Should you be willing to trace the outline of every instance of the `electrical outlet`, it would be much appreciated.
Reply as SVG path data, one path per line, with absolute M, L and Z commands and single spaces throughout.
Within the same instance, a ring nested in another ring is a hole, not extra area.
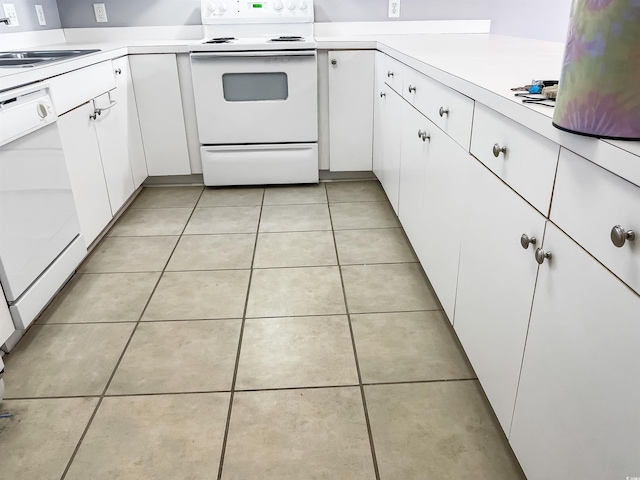
M 36 3 L 35 7 L 36 13 L 38 19 L 39 25 L 43 26 L 46 25 L 46 19 L 44 13 L 43 6 L 41 5 L 37 5 Z
M 391 18 L 399 18 L 400 16 L 400 0 L 389 0 L 388 5 L 388 17 Z
M 391 18 L 399 18 L 400 16 L 400 0 L 389 0 L 388 7 L 388 17 Z
M 17 15 L 14 4 L 4 4 L 3 2 L 2 6 L 4 11 L 4 16 L 8 18 L 9 18 L 10 22 L 9 27 L 15 27 L 19 26 L 19 23 Z
M 109 22 L 108 21 L 107 14 L 105 4 L 101 3 L 97 4 L 93 4 L 96 22 L 101 23 Z

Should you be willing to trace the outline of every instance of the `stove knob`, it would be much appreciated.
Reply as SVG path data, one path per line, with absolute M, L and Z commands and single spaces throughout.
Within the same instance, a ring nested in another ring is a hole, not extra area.
M 283 2 L 280 0 L 276 0 L 274 3 L 274 10 L 279 11 L 281 11 L 283 8 Z
M 302 0 L 300 3 L 299 7 L 302 11 L 303 10 L 307 9 L 308 5 L 307 1 L 306 0 Z
M 296 7 L 296 2 L 293 0 L 288 0 L 287 3 L 287 8 L 290 10 L 294 10 Z
M 221 2 L 219 6 L 219 10 L 222 12 L 225 12 L 228 8 L 226 2 Z
M 207 6 L 208 11 L 211 13 L 212 13 L 216 10 L 217 6 L 215 2 L 209 2 Z

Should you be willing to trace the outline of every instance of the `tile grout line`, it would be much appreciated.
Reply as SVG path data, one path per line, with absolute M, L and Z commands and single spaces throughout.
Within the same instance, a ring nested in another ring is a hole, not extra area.
M 205 188 L 203 188 L 185 224 L 177 242 L 174 246 L 171 253 L 168 258 L 163 269 L 158 278 L 141 312 L 112 372 L 102 392 L 91 416 L 64 470 L 60 480 L 64 480 L 67 475 L 88 432 L 106 395 L 106 393 L 126 353 L 136 331 L 141 322 L 145 312 L 149 305 L 158 287 L 166 269 L 189 222 L 195 211 L 195 207 L 202 196 Z
M 243 338 L 247 315 L 250 292 L 253 276 L 255 259 L 260 230 L 260 226 L 264 205 L 264 201 L 266 194 L 266 189 L 263 189 L 262 203 L 260 206 L 260 211 L 256 228 L 256 232 L 252 258 L 251 263 L 244 308 L 242 318 L 237 351 L 230 393 L 228 411 L 219 462 L 219 466 L 217 476 L 217 480 L 221 480 L 222 476 L 226 451 L 231 418 L 238 372 Z
M 351 340 L 358 379 L 366 426 L 369 440 L 373 466 L 376 480 L 380 480 L 380 476 L 377 458 L 372 431 L 370 419 L 367 406 L 365 394 L 356 346 L 355 339 L 344 281 L 335 235 L 335 230 L 333 227 L 333 220 L 331 211 L 331 207 L 329 204 L 329 214 L 334 241 L 334 247 L 336 251 L 336 255 L 342 290 L 348 324 L 351 337 Z

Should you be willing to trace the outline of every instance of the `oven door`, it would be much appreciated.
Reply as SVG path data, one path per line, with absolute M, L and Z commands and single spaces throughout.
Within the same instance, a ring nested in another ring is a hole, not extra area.
M 191 53 L 192 72 L 199 136 L 202 145 L 290 143 L 318 141 L 317 112 L 317 60 L 315 51 L 295 51 L 281 52 L 255 52 Z

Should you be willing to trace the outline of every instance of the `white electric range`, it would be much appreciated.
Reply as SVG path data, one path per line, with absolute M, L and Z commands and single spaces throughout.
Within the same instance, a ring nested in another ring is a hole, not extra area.
M 313 38 L 313 0 L 299 0 L 254 2 L 240 1 L 214 2 L 202 0 L 202 19 L 206 37 L 202 43 L 191 46 L 191 61 L 198 127 L 205 184 L 210 186 L 303 183 L 318 183 L 317 64 L 316 42 Z

